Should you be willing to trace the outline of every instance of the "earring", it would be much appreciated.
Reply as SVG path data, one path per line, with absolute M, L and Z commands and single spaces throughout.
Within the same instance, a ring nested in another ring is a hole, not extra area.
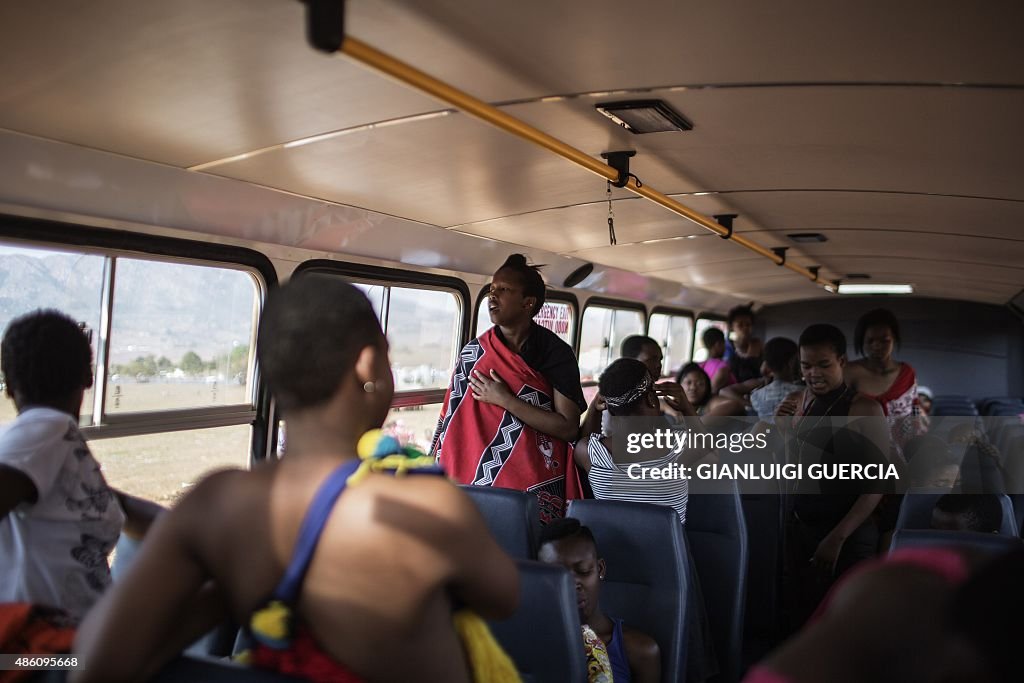
M 599 580 L 601 580 L 601 581 L 605 580 L 605 575 L 601 574 L 600 576 L 599 574 Z
M 376 390 L 376 382 L 372 381 L 368 381 L 363 384 L 363 389 L 365 393 L 374 393 Z

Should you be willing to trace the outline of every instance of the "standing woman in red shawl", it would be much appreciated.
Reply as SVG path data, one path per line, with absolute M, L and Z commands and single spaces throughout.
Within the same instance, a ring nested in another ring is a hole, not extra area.
M 863 357 L 851 362 L 845 368 L 845 382 L 856 390 L 876 400 L 881 406 L 890 426 L 892 442 L 901 455 L 904 446 L 908 440 L 923 432 L 921 420 L 915 371 L 908 363 L 898 361 L 893 358 L 894 349 L 899 347 L 901 340 L 898 321 L 892 312 L 886 309 L 875 309 L 863 315 L 857 322 L 854 339 L 855 351 Z
M 545 285 L 537 266 L 527 265 L 525 255 L 513 254 L 494 274 L 488 295 L 488 310 L 493 327 L 464 347 L 453 374 L 431 448 L 448 475 L 460 483 L 517 489 L 536 493 L 540 501 L 542 522 L 563 516 L 567 498 L 583 497 L 572 459 L 572 442 L 578 435 L 580 415 L 586 407 L 581 386 L 578 363 L 571 347 L 550 331 L 532 321 L 545 302 Z

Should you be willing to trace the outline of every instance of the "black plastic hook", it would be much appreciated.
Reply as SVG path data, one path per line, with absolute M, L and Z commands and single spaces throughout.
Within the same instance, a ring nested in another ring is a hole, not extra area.
M 785 265 L 786 261 L 786 253 L 789 247 L 775 247 L 771 249 L 779 258 L 780 256 L 781 262 L 776 265 L 780 266 L 780 267 Z
M 808 266 L 807 269 L 813 276 L 813 281 L 817 282 L 818 278 L 819 271 L 822 266 Z
M 301 0 L 306 6 L 306 18 L 307 40 L 315 49 L 329 53 L 337 52 L 343 43 L 345 35 L 344 25 L 345 9 L 345 0 Z
M 727 233 L 724 235 L 720 235 L 721 238 L 727 240 L 732 238 L 734 229 L 733 220 L 739 216 L 736 214 L 718 214 L 712 216 L 718 224 L 727 229 Z
M 628 183 L 630 176 L 637 180 L 637 185 L 640 185 L 639 179 L 634 175 L 630 174 L 629 169 L 629 159 L 637 154 L 635 151 L 602 152 L 601 157 L 607 160 L 609 166 L 618 171 L 618 179 L 610 181 L 612 185 L 619 188 L 625 187 Z

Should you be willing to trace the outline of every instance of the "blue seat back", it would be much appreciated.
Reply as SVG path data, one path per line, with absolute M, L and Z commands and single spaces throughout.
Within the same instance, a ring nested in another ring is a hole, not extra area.
M 717 681 L 724 683 L 735 683 L 741 678 L 743 634 L 747 589 L 748 563 L 748 533 L 740 497 L 735 482 L 692 482 L 699 487 L 691 487 L 688 503 L 685 530 L 694 565 L 698 574 L 720 671 Z
M 930 530 L 933 509 L 939 498 L 949 492 L 944 489 L 912 489 L 903 497 L 895 529 L 900 530 Z M 1015 512 L 1011 499 L 1006 494 L 1000 494 L 999 498 L 1002 510 L 1002 520 L 999 535 L 1015 537 L 1019 536 Z
M 520 601 L 516 613 L 508 619 L 490 622 L 492 633 L 513 660 L 524 678 L 539 683 L 587 683 L 586 661 L 578 612 L 575 585 L 568 571 L 562 567 L 529 561 L 519 561 L 520 583 Z
M 578 519 L 592 530 L 598 545 L 599 554 L 605 559 L 607 566 L 606 578 L 602 585 L 602 607 L 606 615 L 624 620 L 626 624 L 651 636 L 658 643 L 662 656 L 662 681 L 675 683 L 684 679 L 686 668 L 688 569 L 686 541 L 677 513 L 671 507 L 629 502 L 590 500 L 574 500 L 569 503 L 568 516 Z
M 943 531 L 939 530 L 899 529 L 894 534 L 890 551 L 906 548 L 944 546 L 971 549 L 992 554 L 1001 554 L 1021 547 L 1022 543 L 1020 538 L 996 534 L 988 534 L 972 532 Z
M 502 548 L 511 556 L 518 559 L 535 559 L 537 550 L 536 545 L 540 527 L 539 502 L 536 495 L 521 491 L 496 487 L 464 485 L 460 487 L 474 502 L 480 511 L 489 529 Z

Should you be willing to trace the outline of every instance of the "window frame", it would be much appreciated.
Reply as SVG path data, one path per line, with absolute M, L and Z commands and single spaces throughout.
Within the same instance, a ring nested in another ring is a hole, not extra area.
M 252 383 L 251 402 L 241 404 L 108 414 L 104 412 L 109 371 L 109 349 L 117 258 L 121 258 L 236 270 L 252 276 L 256 293 L 250 348 L 254 349 L 259 317 L 267 295 L 278 283 L 276 270 L 268 257 L 260 252 L 243 247 L 96 227 L 83 224 L 0 214 L 0 240 L 28 248 L 62 250 L 105 257 L 101 296 L 93 406 L 89 409 L 92 424 L 80 428 L 87 439 L 113 438 L 247 424 L 252 428 L 250 463 L 266 458 L 272 446 L 271 423 L 272 403 L 254 354 L 250 360 Z

